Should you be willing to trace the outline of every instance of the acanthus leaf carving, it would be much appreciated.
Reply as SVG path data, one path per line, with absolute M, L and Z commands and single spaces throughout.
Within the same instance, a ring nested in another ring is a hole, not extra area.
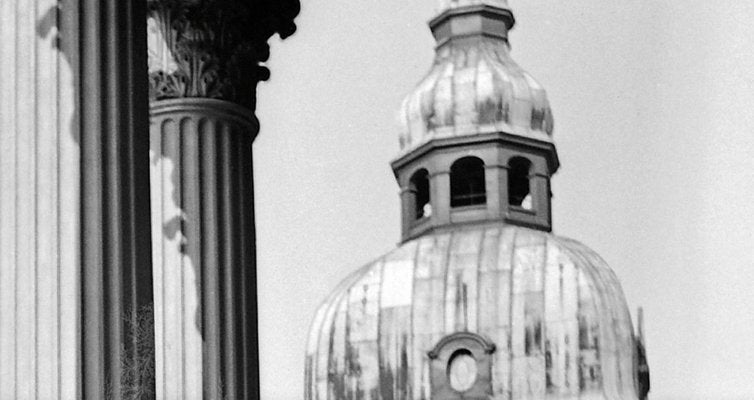
M 282 9 L 267 5 L 262 1 L 222 0 L 149 0 L 149 65 L 150 99 L 155 100 L 188 97 L 196 97 L 222 99 L 242 105 L 253 110 L 255 106 L 255 91 L 257 83 L 269 79 L 270 71 L 261 64 L 269 58 L 269 48 L 267 41 L 272 34 L 279 31 L 282 36 L 290 35 L 295 29 L 292 19 L 298 11 L 298 0 L 288 6 L 286 15 L 278 15 Z

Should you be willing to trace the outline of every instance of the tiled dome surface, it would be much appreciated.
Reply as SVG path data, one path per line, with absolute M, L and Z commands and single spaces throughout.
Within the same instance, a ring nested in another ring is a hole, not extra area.
M 469 43 L 449 43 L 438 48 L 434 64 L 429 73 L 403 101 L 399 118 L 402 124 L 402 131 L 400 135 L 400 145 L 402 152 L 407 152 L 432 139 L 500 131 L 550 142 L 553 129 L 553 118 L 545 90 L 532 76 L 525 71 L 511 58 L 508 45 L 498 38 L 479 38 Z
M 442 338 L 454 332 L 467 331 L 481 335 L 496 345 L 492 365 L 492 399 L 538 399 L 561 398 L 598 399 L 636 399 L 632 324 L 622 290 L 614 273 L 598 255 L 578 242 L 531 229 L 501 225 L 484 225 L 431 234 L 405 243 L 397 249 L 358 270 L 340 284 L 319 308 L 312 323 L 306 354 L 306 379 L 305 400 L 376 399 L 430 399 L 428 352 Z

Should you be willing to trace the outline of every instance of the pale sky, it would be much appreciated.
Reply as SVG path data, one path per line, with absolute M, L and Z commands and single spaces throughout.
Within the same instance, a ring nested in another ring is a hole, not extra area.
M 547 89 L 555 118 L 554 136 L 562 165 L 553 180 L 554 233 L 582 241 L 600 254 L 618 274 L 634 318 L 637 306 L 643 306 L 652 386 L 651 399 L 754 399 L 754 203 L 754 2 L 739 0 L 642 0 L 626 2 L 589 0 L 509 0 L 518 22 L 510 36 L 513 57 Z M 303 366 L 307 331 L 316 307 L 346 274 L 395 247 L 400 235 L 398 189 L 388 164 L 398 151 L 397 111 L 402 99 L 427 72 L 432 62 L 434 42 L 426 23 L 434 14 L 435 0 L 303 0 L 297 34 L 284 41 L 272 40 L 271 81 L 260 85 L 258 113 L 262 128 L 255 144 L 255 158 L 262 399 L 295 400 L 303 398 Z

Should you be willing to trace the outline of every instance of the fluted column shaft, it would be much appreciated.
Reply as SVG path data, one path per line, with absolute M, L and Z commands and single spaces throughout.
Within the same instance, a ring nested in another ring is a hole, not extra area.
M 148 123 L 146 64 L 145 3 L 116 0 L 64 0 L 0 1 L 2 43 L 0 133 L 0 399 L 97 399 L 148 398 L 154 395 L 152 339 L 152 283 L 149 208 L 148 138 L 144 134 Z
M 152 325 L 152 284 L 149 200 L 148 138 L 144 133 L 148 128 L 148 91 L 146 69 L 146 5 L 138 1 L 106 0 L 83 0 L 79 9 L 81 139 L 82 223 L 81 229 L 82 303 L 82 350 L 83 398 L 95 399 L 143 398 L 153 396 L 154 381 L 151 373 L 153 359 L 151 339 Z
M 174 99 L 153 102 L 151 106 L 152 192 L 157 348 L 157 392 L 159 398 L 251 399 L 257 387 L 256 354 L 256 317 L 252 160 L 252 143 L 259 127 L 252 113 L 247 109 L 226 101 L 209 99 Z
M 292 21 L 299 9 L 299 0 L 148 0 L 148 31 L 151 122 L 153 237 L 155 271 L 157 392 L 159 398 L 259 399 L 255 251 L 253 208 L 252 142 L 259 129 L 254 113 L 257 83 L 269 78 L 269 70 L 261 64 L 269 57 L 268 39 L 277 32 L 283 39 L 296 30 Z
M 76 13 L 59 13 L 56 1 L 21 2 L 2 0 L 0 4 L 0 77 L 0 232 L 0 399 L 36 399 L 77 398 L 80 393 L 80 291 L 81 267 L 79 263 L 80 237 L 80 153 L 78 144 L 76 59 L 77 47 L 75 26 L 68 17 L 75 17 Z M 53 45 L 58 39 L 53 31 L 59 31 L 59 50 Z

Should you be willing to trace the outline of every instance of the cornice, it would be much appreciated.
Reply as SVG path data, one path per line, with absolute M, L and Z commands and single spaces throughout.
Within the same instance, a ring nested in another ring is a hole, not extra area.
M 404 154 L 401 154 L 390 163 L 392 169 L 396 171 L 422 156 L 427 155 L 437 150 L 449 148 L 488 143 L 508 144 L 524 148 L 530 148 L 535 149 L 545 154 L 550 170 L 554 174 L 560 166 L 556 148 L 554 143 L 529 138 L 503 132 L 492 132 L 483 134 L 455 136 L 439 138 L 434 138 Z
M 217 99 L 197 98 L 178 98 L 174 99 L 158 100 L 150 102 L 150 116 L 153 120 L 156 118 L 166 118 L 177 117 L 180 119 L 190 115 L 200 118 L 212 117 L 228 121 L 232 121 L 244 129 L 244 131 L 252 135 L 252 139 L 256 136 L 259 131 L 259 121 L 251 110 L 231 102 Z

